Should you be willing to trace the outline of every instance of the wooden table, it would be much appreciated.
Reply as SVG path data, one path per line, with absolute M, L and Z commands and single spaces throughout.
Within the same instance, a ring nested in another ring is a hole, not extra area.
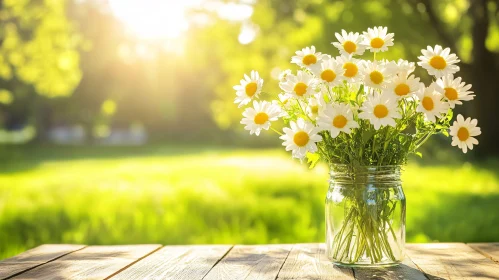
M 401 266 L 382 269 L 356 269 L 342 268 L 332 265 L 324 256 L 324 244 L 312 244 L 264 245 L 209 245 L 175 246 L 147 245 L 94 246 L 74 245 L 43 245 L 27 251 L 19 255 L 0 262 L 0 279 L 187 279 L 191 280 L 202 279 L 420 279 L 499 279 L 499 243 L 481 243 L 473 244 L 453 243 L 407 244 L 407 257 Z

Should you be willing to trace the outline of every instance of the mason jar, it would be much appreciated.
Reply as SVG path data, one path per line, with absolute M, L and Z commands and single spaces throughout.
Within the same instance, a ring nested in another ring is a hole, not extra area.
M 401 182 L 401 166 L 356 166 L 335 164 L 330 166 L 330 176 L 329 187 L 326 198 L 325 214 L 326 220 L 326 252 L 329 259 L 335 264 L 347 266 L 386 266 L 395 265 L 401 262 L 404 256 L 405 238 L 406 201 Z

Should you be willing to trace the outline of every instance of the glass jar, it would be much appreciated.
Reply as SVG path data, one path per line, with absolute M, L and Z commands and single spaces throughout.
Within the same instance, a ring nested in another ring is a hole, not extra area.
M 330 184 L 326 199 L 325 215 L 326 219 L 326 252 L 329 259 L 335 264 L 350 266 L 384 266 L 395 265 L 401 262 L 404 257 L 406 202 L 400 179 L 401 166 L 367 166 L 353 167 L 349 165 L 337 165 L 330 165 Z

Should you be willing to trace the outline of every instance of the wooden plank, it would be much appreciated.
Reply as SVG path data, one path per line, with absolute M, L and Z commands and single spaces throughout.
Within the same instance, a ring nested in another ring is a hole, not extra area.
M 412 260 L 426 275 L 430 279 L 495 279 L 499 279 L 499 265 L 466 245 L 462 243 L 435 243 L 431 244 L 409 244 L 406 246 L 408 255 Z
M 352 269 L 339 267 L 332 264 L 327 258 L 325 254 L 325 243 L 313 243 L 311 244 L 298 244 L 293 247 L 281 270 L 278 275 L 278 279 L 354 279 L 353 273 Z
M 196 245 L 192 246 L 166 246 L 134 264 L 111 278 L 112 280 L 123 279 L 202 279 L 212 268 L 230 249 L 232 245 Z
M 126 245 L 124 246 L 90 246 L 38 267 L 21 274 L 13 278 L 14 279 L 100 279 L 104 279 L 117 273 L 121 270 L 145 256 L 158 249 L 161 245 Z
M 276 279 L 278 273 L 291 250 L 292 245 L 238 245 L 233 248 L 208 274 L 204 279 L 210 280 L 219 279 L 231 279 L 235 280 L 244 279 L 259 279 L 263 280 L 267 279 L 272 280 Z
M 355 279 L 398 279 L 424 280 L 428 279 L 417 267 L 410 258 L 406 257 L 401 264 L 397 266 L 382 268 L 354 268 L 354 273 Z
M 492 260 L 496 262 L 499 262 L 499 242 L 497 243 L 470 243 L 466 245 L 468 245 Z
M 57 244 L 59 245 L 45 244 L 47 245 L 42 245 L 24 252 L 18 255 L 0 262 L 0 279 L 4 279 L 10 277 L 27 270 L 43 264 L 50 261 L 67 254 L 81 249 L 85 247 L 84 245 L 73 245 Z
M 0 279 L 6 279 L 13 276 L 42 264 L 43 263 L 35 262 L 24 262 L 22 263 L 12 263 L 0 264 Z

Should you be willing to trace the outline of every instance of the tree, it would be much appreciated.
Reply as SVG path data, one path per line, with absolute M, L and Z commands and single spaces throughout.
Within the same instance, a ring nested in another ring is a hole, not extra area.
M 7 121 L 14 120 L 24 124 L 29 121 L 25 116 L 31 116 L 31 122 L 35 122 L 41 133 L 50 113 L 46 106 L 47 99 L 70 95 L 80 82 L 82 74 L 79 68 L 80 60 L 79 47 L 84 40 L 68 19 L 66 14 L 67 2 L 63 0 L 59 1 L 13 0 L 2 0 L 0 4 L 0 88 L 8 90 L 13 97 L 13 103 L 4 109 L 7 113 Z

